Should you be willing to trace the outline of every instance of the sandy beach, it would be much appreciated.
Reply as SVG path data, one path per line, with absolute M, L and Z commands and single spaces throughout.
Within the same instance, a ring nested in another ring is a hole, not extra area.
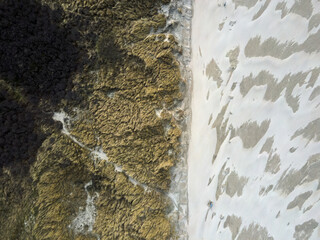
M 194 1 L 192 28 L 192 63 L 193 77 L 191 135 L 188 154 L 189 240 L 230 239 L 244 240 L 263 239 L 311 239 L 315 240 L 320 238 L 319 218 L 320 204 L 320 147 L 320 82 L 319 77 L 320 63 L 320 3 L 316 1 L 275 1 L 265 0 L 239 1 L 205 1 Z

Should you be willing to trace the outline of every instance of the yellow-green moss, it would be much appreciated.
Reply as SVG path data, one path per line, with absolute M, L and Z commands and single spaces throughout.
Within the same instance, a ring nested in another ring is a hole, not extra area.
M 37 160 L 30 172 L 33 179 L 36 190 L 37 197 L 34 203 L 34 208 L 36 213 L 35 218 L 35 222 L 32 233 L 35 239 L 71 239 L 73 234 L 67 227 L 75 216 L 78 211 L 79 207 L 85 205 L 86 195 L 83 184 L 91 179 L 91 172 L 94 168 L 89 156 L 89 152 L 73 142 L 65 136 L 59 134 L 52 136 L 44 142 L 41 149 L 38 153 Z
M 73 80 L 74 86 L 73 91 L 81 96 L 78 112 L 70 110 L 71 106 L 67 99 L 63 99 L 61 105 L 68 109 L 68 114 L 72 115 L 71 123 L 68 127 L 71 135 L 87 147 L 82 147 L 60 131 L 52 129 L 52 133 L 43 143 L 38 152 L 37 158 L 30 171 L 28 192 L 33 194 L 32 198 L 26 193 L 24 198 L 32 199 L 32 208 L 20 218 L 27 222 L 23 231 L 25 235 L 24 239 L 95 239 L 98 234 L 101 240 L 114 239 L 169 239 L 173 234 L 173 229 L 166 215 L 171 203 L 165 193 L 170 189 L 170 168 L 175 165 L 180 149 L 179 139 L 181 134 L 179 126 L 171 111 L 183 97 L 179 87 L 181 80 L 178 63 L 174 55 L 179 49 L 172 35 L 154 34 L 167 24 L 164 15 L 158 13 L 159 5 L 168 1 L 135 0 L 105 1 L 56 1 L 65 12 L 63 24 L 74 24 L 73 16 L 85 16 L 88 20 L 88 25 L 79 29 L 83 37 L 77 43 L 89 57 L 90 65 L 85 65 L 81 71 L 74 75 Z M 100 195 L 95 201 L 97 213 L 92 233 L 75 234 L 69 226 L 81 207 L 85 207 L 86 195 L 84 183 L 93 180 L 93 190 Z M 107 161 L 93 158 L 89 150 L 100 146 L 108 157 Z M 130 181 L 128 176 L 148 186 L 148 191 Z M 115 172 L 114 164 L 121 167 L 124 172 Z M 155 114 L 158 109 L 163 109 L 161 116 Z M 96 38 L 90 39 L 89 33 L 96 34 Z M 47 134 L 51 130 L 46 126 L 44 130 Z M 53 1 L 44 1 L 53 6 Z M 0 179 L 2 183 L 9 180 Z M 13 212 L 11 216 L 19 216 Z

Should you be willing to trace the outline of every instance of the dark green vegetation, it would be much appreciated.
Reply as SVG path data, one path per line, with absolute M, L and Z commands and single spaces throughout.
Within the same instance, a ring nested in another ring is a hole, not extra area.
M 160 32 L 166 24 L 166 18 L 158 12 L 160 5 L 169 1 L 127 0 L 61 1 L 0 0 L 0 154 L 0 226 L 1 239 L 98 239 L 149 239 L 167 239 L 174 234 L 172 226 L 166 216 L 171 204 L 165 194 L 170 186 L 170 169 L 178 159 L 180 130 L 177 121 L 170 113 L 183 97 L 179 90 L 180 79 L 179 66 L 174 56 L 179 50 L 173 37 Z M 87 194 L 84 187 L 91 180 L 92 184 L 88 190 L 91 195 L 99 194 L 94 203 L 96 210 L 95 222 L 91 232 L 88 226 L 77 232 L 70 226 L 79 213 L 81 207 L 86 208 Z M 62 109 L 72 117 L 69 131 L 79 141 L 91 149 L 101 147 L 108 157 L 108 161 L 94 158 L 88 149 L 80 146 L 61 132 L 61 124 L 52 120 L 53 113 Z M 149 187 L 149 192 L 129 181 L 128 176 Z M 115 171 L 113 164 L 121 166 L 125 173 Z M 158 109 L 163 109 L 160 117 L 155 114 Z

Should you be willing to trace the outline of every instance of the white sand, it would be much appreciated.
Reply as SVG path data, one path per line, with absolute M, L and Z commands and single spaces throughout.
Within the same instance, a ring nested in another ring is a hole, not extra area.
M 281 1 L 257 0 L 196 0 L 193 7 L 192 40 L 192 59 L 193 79 L 191 136 L 188 155 L 189 240 L 230 239 L 249 240 L 266 239 L 284 240 L 291 239 L 320 239 L 320 80 L 320 2 L 315 0 L 292 1 Z M 209 200 L 213 201 L 213 208 L 208 207 Z

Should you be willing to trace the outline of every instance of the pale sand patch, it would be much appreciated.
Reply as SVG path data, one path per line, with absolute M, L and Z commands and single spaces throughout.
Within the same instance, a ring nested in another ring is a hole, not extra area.
M 235 4 L 235 8 L 237 8 L 239 6 L 244 6 L 250 9 L 251 8 L 256 5 L 256 3 L 259 1 L 257 0 L 233 0 L 233 1 Z
M 233 197 L 236 193 L 238 197 L 242 195 L 243 189 L 248 181 L 248 178 L 244 177 L 239 177 L 237 173 L 233 171 L 228 175 L 228 177 L 223 187 L 225 190 L 227 195 L 228 195 L 231 197 Z
M 297 130 L 293 136 L 290 138 L 293 139 L 301 135 L 303 136 L 301 137 L 308 139 L 309 141 L 313 140 L 318 142 L 319 140 L 320 142 L 320 118 L 319 118 L 315 120 L 310 122 L 308 125 L 301 129 Z
M 265 142 L 260 151 L 260 154 L 264 152 L 270 153 L 274 140 L 274 137 L 270 137 L 268 138 L 267 138 Z
M 288 42 L 288 41 L 281 43 L 277 38 L 271 37 L 267 39 L 262 42 L 261 40 L 261 36 L 257 36 L 249 40 L 245 48 L 245 53 L 246 57 L 258 57 L 269 56 L 274 57 L 280 59 L 285 59 L 289 57 L 293 54 L 298 52 L 303 51 L 307 53 L 318 53 L 320 50 L 319 42 L 320 40 L 320 30 L 314 34 L 311 34 L 301 45 L 296 42 L 292 41 Z
M 265 168 L 265 172 L 269 172 L 273 174 L 277 173 L 280 169 L 280 165 L 281 161 L 280 156 L 277 154 L 270 154 Z
M 212 159 L 212 162 L 215 162 L 214 161 L 217 156 L 219 151 L 222 144 L 225 140 L 228 134 L 229 130 L 227 130 L 227 125 L 228 119 L 224 120 L 224 116 L 228 106 L 228 104 L 226 104 L 221 110 L 218 115 L 213 124 L 212 123 L 212 128 L 216 128 L 217 140 L 215 148 L 215 152 Z
M 309 158 L 307 162 L 302 168 L 298 170 L 292 169 L 288 172 L 288 170 L 284 172 L 279 181 L 276 187 L 279 191 L 280 190 L 287 195 L 291 193 L 296 187 L 313 181 L 316 180 L 318 181 L 318 191 L 320 188 L 320 154 L 315 154 Z
M 296 0 L 293 5 L 289 10 L 287 7 L 287 5 L 285 1 L 279 2 L 277 6 L 276 5 L 276 10 L 281 10 L 282 12 L 282 13 L 281 17 L 283 18 L 289 14 L 289 13 L 293 13 L 298 15 L 307 19 L 309 19 L 313 11 L 313 7 L 311 1 L 312 0 Z
M 271 1 L 272 0 L 266 0 L 265 3 L 253 17 L 252 20 L 256 20 L 258 18 L 262 15 L 269 5 Z
M 308 31 L 312 30 L 314 28 L 318 27 L 318 26 L 320 23 L 320 13 L 316 13 L 318 14 L 313 15 L 309 21 L 308 27 Z
M 316 86 L 318 87 L 314 88 L 309 98 L 309 101 L 311 101 L 320 95 L 320 86 Z
M 250 90 L 255 86 L 261 86 L 265 85 L 267 86 L 264 98 L 266 100 L 274 102 L 278 100 L 284 90 L 285 90 L 285 98 L 288 105 L 295 113 L 299 108 L 299 96 L 293 96 L 293 91 L 296 86 L 301 86 L 306 83 L 306 79 L 309 74 L 315 72 L 315 69 L 306 72 L 300 72 L 296 74 L 288 74 L 280 81 L 273 76 L 273 75 L 266 71 L 262 71 L 255 77 L 251 74 L 243 79 L 240 85 L 240 91 L 243 96 L 247 95 Z
M 248 228 L 244 228 L 239 235 L 237 239 L 238 240 L 273 240 L 274 238 L 270 236 L 266 228 L 261 226 L 257 224 L 251 223 Z
M 240 48 L 238 45 L 237 47 L 229 51 L 226 55 L 229 59 L 230 66 L 231 70 L 237 69 L 236 68 L 239 62 L 238 59 L 239 54 L 240 50 Z
M 217 82 L 217 86 L 220 87 L 222 82 L 221 76 L 222 72 L 217 64 L 213 58 L 207 66 L 206 69 L 206 74 L 210 80 L 210 77 L 212 80 Z
M 296 240 L 308 240 L 311 236 L 314 230 L 319 224 L 314 219 L 310 219 L 312 220 L 307 221 L 300 225 L 297 225 L 295 228 L 295 232 L 293 236 Z
M 305 192 L 301 194 L 296 197 L 295 198 L 295 199 L 288 204 L 287 209 L 291 209 L 297 207 L 301 210 L 302 206 L 305 202 L 312 194 L 313 192 L 311 191 L 307 191 L 309 192 Z
M 242 223 L 241 217 L 238 217 L 234 215 L 231 215 L 230 217 L 229 215 L 224 223 L 224 228 L 228 227 L 230 230 L 232 234 L 232 240 L 234 240 L 238 234 Z
M 255 146 L 261 139 L 264 136 L 268 129 L 270 124 L 270 120 L 266 120 L 259 124 L 256 122 L 247 122 L 243 124 L 237 129 L 233 129 L 231 132 L 230 140 L 231 139 L 236 136 L 240 137 L 243 143 L 243 147 L 246 148 L 251 148 Z

